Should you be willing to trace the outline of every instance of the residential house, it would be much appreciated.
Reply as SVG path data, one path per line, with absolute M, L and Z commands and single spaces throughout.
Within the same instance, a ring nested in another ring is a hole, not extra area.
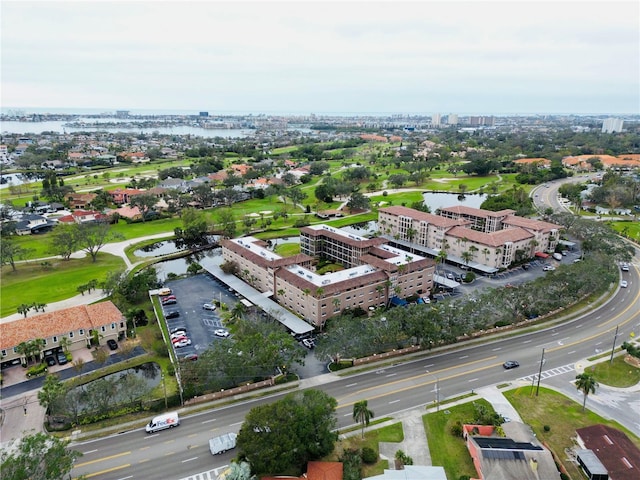
M 576 453 L 578 462 L 589 477 L 598 480 L 604 479 L 617 480 L 637 480 L 640 476 L 640 450 L 628 437 L 625 433 L 617 429 L 601 424 L 577 429 L 577 443 L 580 448 Z M 594 468 L 598 469 L 598 462 L 606 471 L 599 474 L 608 476 L 594 477 Z M 596 457 L 596 463 L 592 457 Z
M 142 220 L 142 214 L 140 210 L 137 206 L 133 207 L 127 206 L 126 205 L 114 210 L 109 214 L 112 215 L 116 212 L 120 217 L 129 219 L 130 220 Z
M 557 468 L 551 452 L 544 447 L 540 443 L 533 435 L 529 427 L 519 422 L 510 422 L 502 425 L 506 437 L 496 435 L 496 427 L 483 425 L 463 425 L 463 434 L 477 474 L 476 480 L 547 480 L 560 479 L 560 473 Z
M 70 208 L 75 209 L 84 209 L 90 206 L 91 202 L 98 196 L 94 193 L 68 193 L 65 198 Z
M 48 219 L 42 215 L 26 213 L 23 213 L 20 220 L 16 220 L 15 230 L 17 235 L 30 235 L 34 233 L 41 233 L 54 227 L 56 222 Z
M 86 223 L 103 221 L 107 220 L 107 216 L 97 211 L 76 210 L 69 215 L 62 216 L 56 220 L 61 223 L 75 223 L 79 224 Z
M 42 313 L 26 318 L 0 324 L 0 352 L 2 367 L 18 364 L 25 363 L 26 359 L 16 349 L 21 343 L 44 338 L 45 344 L 41 357 L 61 350 L 60 341 L 65 336 L 70 342 L 70 352 L 90 346 L 93 339 L 103 345 L 110 339 L 122 338 L 126 332 L 126 318 L 112 302 L 106 301 L 90 305 L 83 305 L 47 313 Z
M 406 464 L 402 470 L 395 470 L 385 469 L 383 474 L 367 477 L 367 480 L 447 480 L 446 474 L 444 468 L 440 466 L 407 465 Z
M 127 188 L 127 189 L 118 188 L 118 189 L 107 192 L 111 197 L 116 205 L 121 205 L 129 203 L 131 198 L 131 197 L 147 192 L 144 190 Z

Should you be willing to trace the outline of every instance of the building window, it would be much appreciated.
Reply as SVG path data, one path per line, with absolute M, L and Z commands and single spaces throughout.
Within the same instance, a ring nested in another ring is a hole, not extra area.
M 116 323 L 112 323 L 111 326 L 112 330 L 116 329 Z
M 8 356 L 7 355 L 7 354 L 6 350 L 3 349 L 1 352 L 2 357 Z
M 79 329 L 79 335 L 83 336 L 84 335 L 84 331 L 83 329 Z
M 57 336 L 54 336 L 53 339 L 53 343 L 57 343 L 58 341 L 58 340 Z
M 13 347 L 13 352 L 15 353 L 19 353 L 17 351 L 17 347 Z
M 125 328 L 124 323 L 125 322 L 120 322 L 120 328 Z
M 106 327 L 105 326 L 101 326 L 101 331 L 104 332 L 106 331 Z
M 69 338 L 73 338 L 74 336 L 74 332 L 69 332 Z

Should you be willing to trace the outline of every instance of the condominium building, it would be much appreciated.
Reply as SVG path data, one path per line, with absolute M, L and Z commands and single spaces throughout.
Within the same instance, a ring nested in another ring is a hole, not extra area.
M 266 295 L 272 296 L 284 307 L 295 313 L 316 327 L 321 327 L 330 318 L 347 309 L 361 308 L 366 311 L 371 307 L 386 305 L 393 296 L 404 298 L 414 295 L 429 295 L 433 286 L 434 260 L 388 245 L 388 241 L 382 238 L 367 239 L 326 225 L 316 225 L 302 228 L 300 232 L 301 253 L 291 257 L 281 257 L 268 249 L 264 242 L 252 237 L 224 240 L 222 244 L 224 260 L 237 264 L 237 275 Z M 318 265 L 331 264 L 335 267 L 325 272 Z
M 603 133 L 615 133 L 623 131 L 623 127 L 624 121 L 621 119 L 612 117 L 604 120 L 601 131 Z
M 505 210 L 497 212 L 463 206 L 441 208 L 438 215 L 423 212 L 400 206 L 380 208 L 378 225 L 380 233 L 390 238 L 401 240 L 423 247 L 428 254 L 436 256 L 442 251 L 446 252 L 450 261 L 461 263 L 483 272 L 490 273 L 502 268 L 506 268 L 514 262 L 554 251 L 558 243 L 560 226 L 547 222 L 516 216 L 514 210 Z

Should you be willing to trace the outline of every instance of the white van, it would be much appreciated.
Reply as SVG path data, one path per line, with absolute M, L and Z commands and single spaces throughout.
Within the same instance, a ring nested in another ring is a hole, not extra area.
M 146 426 L 145 429 L 147 433 L 153 433 L 160 430 L 176 427 L 180 425 L 180 421 L 179 416 L 177 412 L 171 412 L 165 414 L 154 417 L 151 420 Z
M 558 261 L 561 261 L 562 259 L 562 255 L 563 254 L 555 252 L 557 253 L 553 253 L 553 258 Z

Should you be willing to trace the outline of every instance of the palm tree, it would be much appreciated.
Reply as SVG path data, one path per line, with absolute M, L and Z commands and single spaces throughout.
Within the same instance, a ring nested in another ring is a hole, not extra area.
M 483 248 L 482 253 L 483 253 L 485 257 L 485 261 L 488 261 L 488 257 L 490 253 L 490 251 L 487 247 Z
M 336 297 L 336 298 L 333 299 L 332 302 L 334 306 L 334 311 L 339 309 L 340 303 L 341 303 L 340 299 Z
M 409 227 L 406 232 L 406 236 L 410 244 L 411 251 L 413 254 L 413 240 L 416 235 L 419 232 L 412 227 Z
M 587 397 L 589 393 L 595 393 L 598 386 L 598 384 L 595 380 L 592 373 L 585 372 L 576 376 L 576 383 L 575 381 L 576 388 L 582 391 L 584 396 L 582 410 L 584 413 Z
M 463 253 L 462 251 L 461 257 L 465 263 L 466 267 L 467 265 L 467 268 L 470 262 L 473 258 L 473 254 L 472 253 L 468 251 L 464 251 Z
M 443 265 L 447 258 L 447 252 L 443 249 L 444 250 L 440 250 L 436 257 L 437 263 L 440 263 L 441 267 Z
M 70 346 L 72 342 L 71 341 L 68 337 L 64 336 L 59 339 L 59 345 L 62 349 L 64 353 L 68 353 L 69 349 Z
M 358 422 L 362 424 L 362 438 L 364 438 L 364 428 L 369 425 L 370 421 L 374 416 L 374 413 L 368 409 L 368 400 L 362 400 L 355 403 L 353 407 L 353 419 Z

